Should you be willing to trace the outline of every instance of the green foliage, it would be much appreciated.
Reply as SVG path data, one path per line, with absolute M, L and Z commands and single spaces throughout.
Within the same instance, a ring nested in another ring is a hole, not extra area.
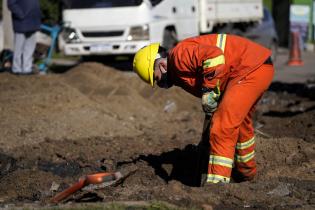
M 55 24 L 59 22 L 61 16 L 60 11 L 60 6 L 61 0 L 38 0 L 40 1 L 41 9 L 43 16 L 43 22 L 49 24 Z M 2 10 L 3 0 L 0 0 L 0 19 L 2 19 Z
M 297 4 L 301 4 L 310 5 L 311 7 L 313 0 L 294 0 L 290 3 Z
M 263 0 L 263 3 L 265 7 L 267 7 L 271 12 L 272 10 L 272 0 Z
M 58 207 L 58 206 L 50 208 L 43 208 L 40 210 L 188 210 L 188 209 L 184 208 L 176 207 L 172 205 L 163 202 L 155 201 L 156 202 L 148 203 L 141 205 L 137 204 L 133 205 L 128 205 L 120 203 L 102 204 L 101 203 L 97 204 L 88 204 L 76 205 L 73 207 Z M 195 208 L 189 208 L 189 209 L 190 210 L 198 210 Z M 24 209 L 27 210 L 29 209 Z
M 43 16 L 43 22 L 47 24 L 56 24 L 59 22 L 60 18 L 60 0 L 40 0 L 41 9 Z

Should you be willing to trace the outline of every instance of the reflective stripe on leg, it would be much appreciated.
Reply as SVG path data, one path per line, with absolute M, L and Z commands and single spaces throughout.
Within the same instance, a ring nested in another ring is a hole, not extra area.
M 209 164 L 216 165 L 220 165 L 225 167 L 232 168 L 233 164 L 233 159 L 228 158 L 220 156 L 214 155 L 210 155 L 209 162 Z
M 207 182 L 210 183 L 216 183 L 220 182 L 224 183 L 228 183 L 230 182 L 230 178 L 229 177 L 225 177 L 220 175 L 214 174 L 208 174 L 207 178 Z
M 255 154 L 255 151 L 253 151 L 247 154 L 242 156 L 238 155 L 235 155 L 235 160 L 238 162 L 246 163 L 247 162 L 253 158 L 254 158 Z
M 255 144 L 255 137 L 253 137 L 247 141 L 243 142 L 241 142 L 237 143 L 236 148 L 237 149 L 246 149 L 250 147 L 254 144 Z

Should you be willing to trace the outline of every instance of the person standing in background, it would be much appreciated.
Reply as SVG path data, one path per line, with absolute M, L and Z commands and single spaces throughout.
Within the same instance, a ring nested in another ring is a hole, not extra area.
M 36 38 L 35 33 L 40 29 L 41 21 L 41 12 L 40 7 L 39 0 L 8 0 L 8 7 L 12 14 L 13 25 L 14 37 L 14 48 L 13 63 L 12 72 L 16 74 L 29 74 L 33 73 L 32 67 L 33 65 L 33 55 L 36 45 Z

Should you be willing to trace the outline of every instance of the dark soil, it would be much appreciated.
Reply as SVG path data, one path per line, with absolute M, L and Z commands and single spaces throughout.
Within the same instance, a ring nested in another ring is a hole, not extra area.
M 315 141 L 315 101 L 313 84 L 288 84 L 274 83 L 258 105 L 255 120 L 257 138 L 257 160 L 259 168 L 258 176 L 251 182 L 209 185 L 202 187 L 196 187 L 193 178 L 196 167 L 197 145 L 200 141 L 203 122 L 203 113 L 198 99 L 175 87 L 168 90 L 152 89 L 138 79 L 133 72 L 121 72 L 98 63 L 84 63 L 63 74 L 49 74 L 45 76 L 17 76 L 6 73 L 0 74 L 0 190 L 0 206 L 4 207 L 11 203 L 17 206 L 30 203 L 36 206 L 47 206 L 54 195 L 79 180 L 82 176 L 103 171 L 118 171 L 130 167 L 138 169 L 118 185 L 88 192 L 81 190 L 63 202 L 151 201 L 157 200 L 170 203 L 176 206 L 189 209 L 194 208 L 212 207 L 217 209 L 315 209 L 315 155 L 314 151 Z

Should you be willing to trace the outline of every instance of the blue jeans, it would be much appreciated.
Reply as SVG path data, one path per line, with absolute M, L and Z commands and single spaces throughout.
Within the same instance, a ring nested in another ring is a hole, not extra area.
M 15 73 L 31 73 L 32 71 L 33 59 L 33 55 L 36 45 L 36 39 L 35 32 L 31 32 L 27 33 L 15 33 L 14 36 L 15 40 L 14 41 L 14 48 L 13 63 L 12 72 Z

